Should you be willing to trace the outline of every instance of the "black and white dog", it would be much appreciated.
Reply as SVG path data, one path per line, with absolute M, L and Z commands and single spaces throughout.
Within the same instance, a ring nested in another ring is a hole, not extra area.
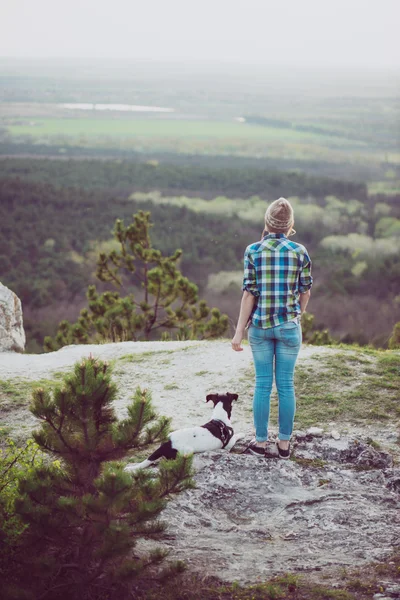
M 214 405 L 214 409 L 212 415 L 212 419 L 203 426 L 199 426 L 177 430 L 169 434 L 169 441 L 164 443 L 152 454 L 145 460 L 139 463 L 126 465 L 125 470 L 130 472 L 148 467 L 160 458 L 175 459 L 178 453 L 183 454 L 190 454 L 221 449 L 230 450 L 238 440 L 244 438 L 245 434 L 235 434 L 231 425 L 232 402 L 238 399 L 238 395 L 227 392 L 226 394 L 208 394 L 205 402 L 212 401 Z

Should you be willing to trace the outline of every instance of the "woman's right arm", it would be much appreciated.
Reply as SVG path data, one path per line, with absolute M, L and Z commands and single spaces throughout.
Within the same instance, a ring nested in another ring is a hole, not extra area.
M 244 267 L 243 288 L 243 292 L 240 309 L 240 312 L 235 334 L 231 342 L 233 351 L 242 351 L 241 343 L 244 336 L 245 329 L 253 310 L 259 294 L 256 271 L 251 254 L 251 246 L 248 246 L 245 251 L 244 256 Z
M 243 339 L 246 326 L 251 315 L 256 301 L 256 297 L 252 293 L 245 290 L 242 297 L 239 317 L 234 337 L 231 342 L 233 350 L 238 351 L 242 351 L 243 349 L 241 343 Z

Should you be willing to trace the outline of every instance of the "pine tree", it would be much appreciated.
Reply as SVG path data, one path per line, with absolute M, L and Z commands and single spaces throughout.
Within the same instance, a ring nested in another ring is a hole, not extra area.
M 389 349 L 399 349 L 400 347 L 400 321 L 394 325 L 394 326 L 391 337 L 390 338 L 388 344 Z
M 55 338 L 46 337 L 44 343 L 45 351 L 51 351 L 72 343 L 88 343 L 92 341 L 117 341 L 149 339 L 152 334 L 162 339 L 169 339 L 171 330 L 175 330 L 177 339 L 201 339 L 221 336 L 226 331 L 228 324 L 228 317 L 221 314 L 217 308 L 210 309 L 204 300 L 199 301 L 197 286 L 187 278 L 183 276 L 178 267 L 178 262 L 182 254 L 182 250 L 176 250 L 174 254 L 166 257 L 152 246 L 149 232 L 152 225 L 149 212 L 140 211 L 133 216 L 133 222 L 126 227 L 121 219 L 115 222 L 114 236 L 119 245 L 119 250 L 99 254 L 96 276 L 102 282 L 110 282 L 120 289 L 137 287 L 141 290 L 138 299 L 132 292 L 122 297 L 118 291 L 106 291 L 100 294 L 94 286 L 89 286 L 87 294 L 88 308 L 83 309 L 77 322 L 72 325 L 66 321 L 61 322 Z
M 24 566 L 24 573 L 29 575 L 29 589 L 24 590 L 27 598 L 96 598 L 129 583 L 151 565 L 158 564 L 164 557 L 164 552 L 156 551 L 146 557 L 135 556 L 135 545 L 138 538 L 159 533 L 165 528 L 157 518 L 165 505 L 167 496 L 191 486 L 191 457 L 180 456 L 174 461 L 162 462 L 157 475 L 150 471 L 140 471 L 133 475 L 124 471 L 122 462 L 128 451 L 146 448 L 150 443 L 166 440 L 170 419 L 155 416 L 148 391 L 137 388 L 133 401 L 128 407 L 128 417 L 119 421 L 112 406 L 118 390 L 111 380 L 110 369 L 107 364 L 90 357 L 75 365 L 73 373 L 51 394 L 43 389 L 36 389 L 33 394 L 32 412 L 43 424 L 33 436 L 40 448 L 59 460 L 33 469 L 19 482 L 19 496 L 15 504 L 16 512 L 29 527 L 23 535 L 24 551 L 29 553 L 29 561 Z
M 330 334 L 329 329 L 319 330 L 315 329 L 314 322 L 314 315 L 307 313 L 303 313 L 301 320 L 303 341 L 310 344 L 315 345 L 330 345 L 334 343 L 334 341 Z

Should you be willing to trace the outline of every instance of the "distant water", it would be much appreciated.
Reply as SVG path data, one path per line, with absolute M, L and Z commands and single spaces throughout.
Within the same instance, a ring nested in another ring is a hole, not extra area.
M 174 109 L 171 108 L 152 106 L 130 105 L 126 104 L 104 104 L 82 103 L 66 103 L 57 105 L 62 108 L 78 110 L 100 110 L 121 111 L 128 112 L 126 111 L 139 112 L 152 112 L 165 113 L 174 112 Z

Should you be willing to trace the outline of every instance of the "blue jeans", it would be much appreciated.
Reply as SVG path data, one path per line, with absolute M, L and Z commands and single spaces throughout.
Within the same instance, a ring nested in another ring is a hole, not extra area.
M 270 398 L 273 382 L 274 360 L 275 358 L 275 376 L 279 405 L 279 440 L 290 440 L 292 432 L 296 406 L 294 387 L 294 373 L 295 365 L 302 341 L 302 333 L 299 318 L 271 328 L 266 329 L 250 326 L 248 336 L 253 355 L 256 377 L 255 389 L 253 403 L 254 422 L 257 442 L 265 442 L 268 438 L 268 425 L 270 409 Z

